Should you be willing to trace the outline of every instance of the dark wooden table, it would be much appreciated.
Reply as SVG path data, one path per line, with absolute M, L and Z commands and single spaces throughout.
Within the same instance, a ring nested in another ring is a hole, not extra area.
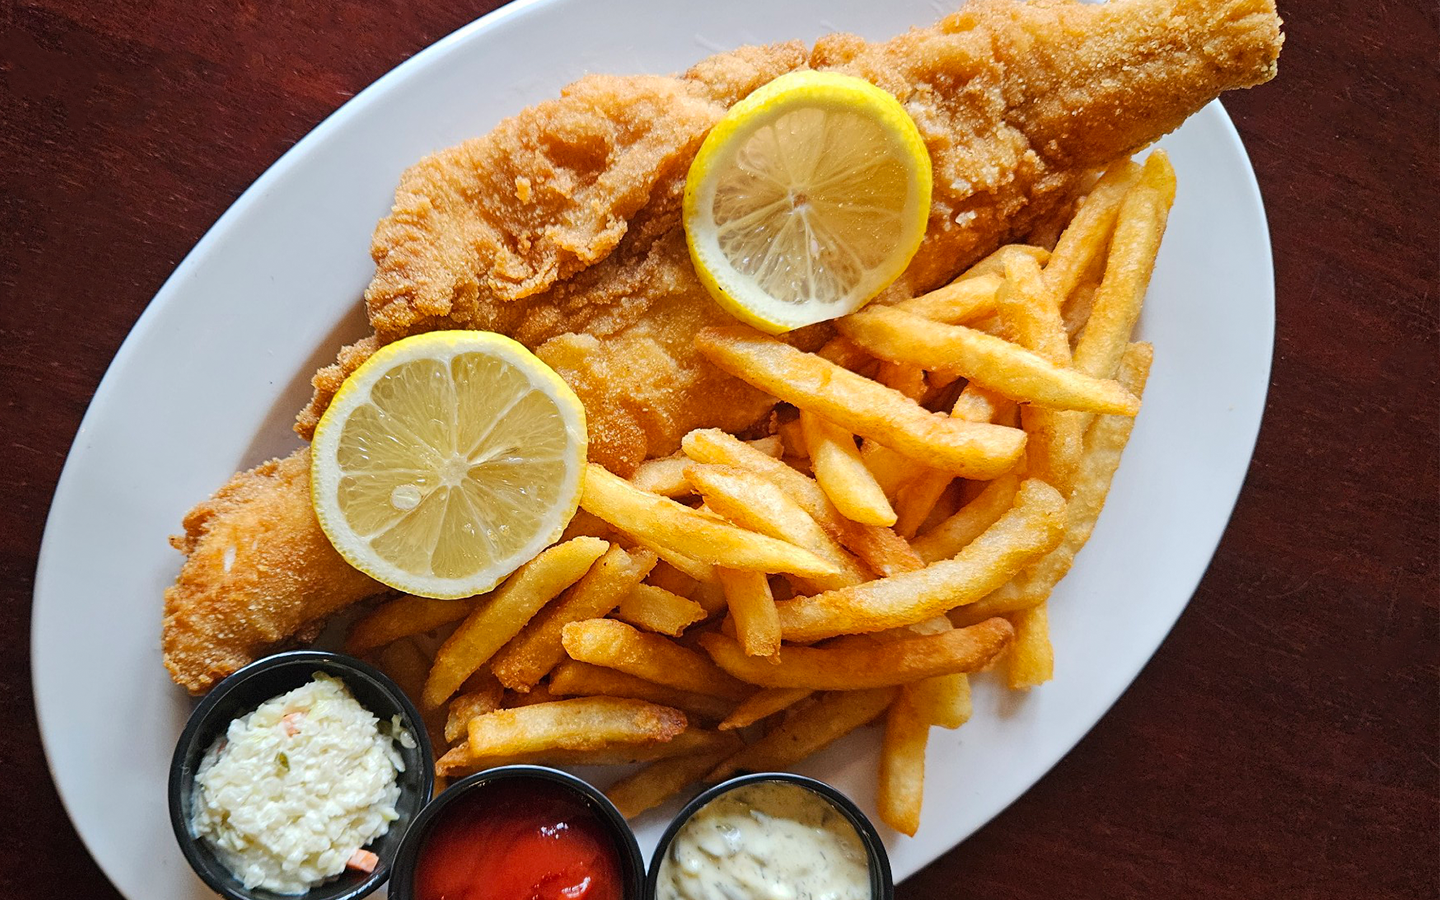
M 1436 6 L 1418 1 L 1283 0 L 1288 34 L 1278 82 L 1226 100 L 1250 151 L 1266 198 L 1276 255 L 1278 332 L 1268 409 L 1247 486 L 1208 575 L 1169 639 L 1121 701 L 1057 768 L 986 828 L 899 888 L 901 899 L 971 897 L 1433 898 L 1440 895 L 1437 562 L 1437 408 L 1437 251 L 1440 247 Z M 484 0 L 336 0 L 332 3 L 6 0 L 0 4 L 0 638 L 0 769 L 8 785 L 0 795 L 0 898 L 117 898 L 85 851 L 61 808 L 46 768 L 32 709 L 27 652 L 31 587 L 46 509 L 76 427 L 117 346 L 173 267 L 248 184 L 326 115 L 403 59 L 498 4 Z

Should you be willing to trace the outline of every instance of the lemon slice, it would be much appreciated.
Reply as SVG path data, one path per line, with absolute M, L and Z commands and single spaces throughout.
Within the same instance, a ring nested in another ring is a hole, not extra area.
M 917 127 L 895 97 L 861 79 L 829 72 L 803 71 L 780 76 L 735 105 L 710 132 L 689 169 L 684 198 L 684 223 L 692 262 L 707 291 L 732 315 L 767 332 L 777 333 L 854 312 L 897 277 L 915 254 L 926 229 L 932 182 L 930 159 Z
M 557 539 L 576 510 L 587 448 L 584 408 L 571 389 L 555 373 L 520 344 L 498 334 L 476 331 L 441 331 L 406 338 L 380 349 L 345 381 L 316 428 L 311 452 L 312 500 L 319 522 L 335 548 L 351 565 L 395 589 L 424 597 L 461 598 L 484 592 Z

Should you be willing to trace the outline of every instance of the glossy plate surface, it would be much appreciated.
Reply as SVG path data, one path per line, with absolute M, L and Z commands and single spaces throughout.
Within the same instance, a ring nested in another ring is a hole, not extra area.
M 400 172 L 425 154 L 478 134 L 586 72 L 668 72 L 738 44 L 817 36 L 839 29 L 878 39 L 933 20 L 951 7 L 924 0 L 737 0 L 706 5 L 658 0 L 522 0 L 468 26 L 400 66 L 325 121 L 258 180 L 213 227 L 160 291 L 119 351 L 79 430 L 53 502 L 36 577 L 31 661 L 41 733 L 61 796 L 86 845 L 122 893 L 133 900 L 189 900 L 209 896 L 179 853 L 166 814 L 166 766 L 193 702 L 171 683 L 161 665 L 158 638 L 162 592 L 178 572 L 180 557 L 166 542 L 186 511 L 238 470 L 295 447 L 290 418 L 309 396 L 309 375 L 365 329 L 358 299 L 373 270 L 367 250 L 374 222 L 388 210 Z M 1225 112 L 1213 104 L 1164 141 L 1179 174 L 1179 192 L 1139 332 L 1158 351 L 1144 409 L 1095 535 L 1050 606 L 1057 661 L 1055 681 L 1022 698 L 978 678 L 974 720 L 958 731 L 933 730 L 923 822 L 915 840 L 884 831 L 898 881 L 970 834 L 1042 776 L 1108 709 L 1160 644 L 1204 573 L 1243 482 L 1263 410 L 1273 339 L 1273 281 L 1267 227 L 1252 170 Z M 873 814 L 877 735 L 867 731 L 843 742 L 799 768 L 843 789 Z M 647 853 L 680 801 L 634 823 Z

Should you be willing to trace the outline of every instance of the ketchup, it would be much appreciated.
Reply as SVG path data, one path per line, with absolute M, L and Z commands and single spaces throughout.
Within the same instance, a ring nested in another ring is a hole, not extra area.
M 618 850 L 606 827 L 580 799 L 560 785 L 536 779 L 497 781 L 456 800 L 433 825 L 420 854 L 413 884 L 416 900 L 622 900 L 622 880 Z

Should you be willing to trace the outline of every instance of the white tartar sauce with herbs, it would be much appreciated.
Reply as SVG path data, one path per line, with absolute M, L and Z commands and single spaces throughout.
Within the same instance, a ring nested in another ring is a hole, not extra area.
M 785 782 L 757 782 L 729 791 L 702 807 L 679 829 L 660 867 L 657 900 L 868 900 L 871 896 L 868 856 L 858 833 L 848 819 L 823 797 L 799 785 Z

